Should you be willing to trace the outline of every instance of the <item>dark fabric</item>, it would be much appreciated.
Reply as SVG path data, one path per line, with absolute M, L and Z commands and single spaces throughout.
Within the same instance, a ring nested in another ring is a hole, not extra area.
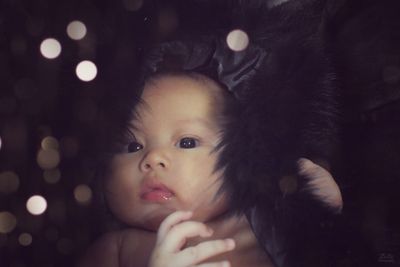
M 354 190 L 347 191 L 351 181 L 352 165 L 348 164 L 349 156 L 360 157 L 352 151 L 356 142 L 346 140 L 343 135 L 349 132 L 344 127 L 367 110 L 396 100 L 397 91 L 392 90 L 383 98 L 376 99 L 376 78 L 383 70 L 374 63 L 379 61 L 378 57 L 364 64 L 364 57 L 374 57 L 367 52 L 368 47 L 375 53 L 381 53 L 385 46 L 393 47 L 393 40 L 399 40 L 395 32 L 396 20 L 385 16 L 395 5 L 393 1 L 376 2 L 372 1 L 330 0 L 291 0 L 272 8 L 264 1 L 244 1 L 217 1 L 209 4 L 211 9 L 225 5 L 227 10 L 215 24 L 215 28 L 195 30 L 187 26 L 193 36 L 199 33 L 219 42 L 231 30 L 237 28 L 245 30 L 249 36 L 251 46 L 263 49 L 267 55 L 257 64 L 256 73 L 240 81 L 238 92 L 245 92 L 245 97 L 239 97 L 241 101 L 234 120 L 230 121 L 224 133 L 219 167 L 224 169 L 224 189 L 230 193 L 231 205 L 235 211 L 246 215 L 259 241 L 277 267 L 306 266 L 375 266 L 376 262 L 370 252 L 367 243 L 362 240 L 360 214 L 352 201 Z M 296 160 L 302 156 L 319 163 L 327 163 L 340 185 L 345 197 L 344 215 L 335 215 L 304 189 L 305 179 L 297 174 Z M 210 67 L 216 47 L 216 43 L 203 45 L 199 51 L 199 43 L 189 38 L 183 41 L 182 49 L 172 49 L 186 55 L 195 55 L 194 61 Z M 219 75 L 215 64 L 211 64 L 211 70 L 188 64 L 184 69 L 198 71 L 210 76 L 218 82 L 230 87 Z M 236 60 L 228 60 L 236 54 L 230 51 L 217 61 L 229 69 Z M 387 73 L 389 84 L 396 84 L 395 67 L 392 66 Z M 394 58 L 385 60 L 396 67 L 399 59 L 393 48 L 386 58 L 392 53 Z M 362 27 L 369 24 L 369 18 L 374 18 L 374 31 L 370 33 Z M 387 26 L 383 32 L 378 32 L 380 23 Z M 369 40 L 367 48 L 362 46 L 363 40 Z M 292 183 L 287 189 L 285 183 L 288 179 Z M 375 43 L 378 36 L 384 39 Z M 201 3 L 208 1 L 195 1 Z

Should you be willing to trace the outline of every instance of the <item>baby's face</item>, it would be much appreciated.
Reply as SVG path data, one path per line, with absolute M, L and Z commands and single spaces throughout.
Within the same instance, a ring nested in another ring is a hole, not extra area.
M 142 97 L 144 103 L 137 107 L 137 119 L 133 121 L 134 129 L 132 129 L 136 140 L 132 140 L 127 146 L 127 151 L 117 155 L 113 158 L 110 175 L 106 180 L 106 197 L 111 209 L 116 216 L 129 225 L 155 230 L 166 216 L 177 210 L 190 210 L 194 212 L 193 220 L 208 221 L 226 210 L 226 198 L 222 195 L 215 196 L 221 185 L 220 172 L 213 172 L 219 154 L 213 151 L 218 143 L 221 130 L 216 118 L 216 111 L 215 88 L 188 77 L 166 76 L 146 85 Z

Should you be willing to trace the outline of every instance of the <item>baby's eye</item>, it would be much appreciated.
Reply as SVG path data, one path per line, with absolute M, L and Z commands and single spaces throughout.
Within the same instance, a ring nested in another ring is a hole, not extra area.
M 186 138 L 182 138 L 179 142 L 179 147 L 182 148 L 186 149 L 195 148 L 198 144 L 198 140 L 194 139 L 196 138 L 184 137 Z
M 133 153 L 138 151 L 142 149 L 143 149 L 143 145 L 142 145 L 135 141 L 131 142 L 128 146 L 128 153 Z

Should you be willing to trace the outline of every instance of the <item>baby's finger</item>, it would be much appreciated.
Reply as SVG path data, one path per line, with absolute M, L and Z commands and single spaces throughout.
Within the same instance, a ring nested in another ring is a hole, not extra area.
M 223 240 L 216 240 L 203 242 L 193 247 L 186 248 L 179 253 L 179 258 L 180 256 L 183 266 L 190 266 L 194 265 L 219 254 L 227 252 L 233 250 L 235 247 L 235 243 L 233 239 L 227 239 Z M 223 262 L 213 263 L 216 264 L 220 264 Z M 222 265 L 215 265 L 220 266 Z
M 174 225 L 166 235 L 164 239 L 160 245 L 160 248 L 168 252 L 173 253 L 180 251 L 183 246 L 188 238 L 195 237 L 195 236 L 208 237 L 212 235 L 213 233 L 212 229 L 208 227 L 203 223 L 194 221 L 188 221 L 178 224 Z
M 160 225 L 157 236 L 157 244 L 159 244 L 164 240 L 166 235 L 170 230 L 173 226 L 183 221 L 190 219 L 193 214 L 191 211 L 176 211 L 166 217 Z
M 206 263 L 198 265 L 195 266 L 197 267 L 230 267 L 231 265 L 229 261 L 222 261 L 220 262 L 210 263 Z

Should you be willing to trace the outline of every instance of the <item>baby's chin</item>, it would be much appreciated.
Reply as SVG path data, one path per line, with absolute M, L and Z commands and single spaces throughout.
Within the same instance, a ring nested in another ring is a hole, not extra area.
M 127 224 L 131 225 L 133 227 L 155 232 L 159 230 L 158 229 L 160 225 L 166 217 L 174 211 L 169 211 L 167 212 L 157 212 L 150 214 L 146 216 L 139 221 L 134 221 Z

